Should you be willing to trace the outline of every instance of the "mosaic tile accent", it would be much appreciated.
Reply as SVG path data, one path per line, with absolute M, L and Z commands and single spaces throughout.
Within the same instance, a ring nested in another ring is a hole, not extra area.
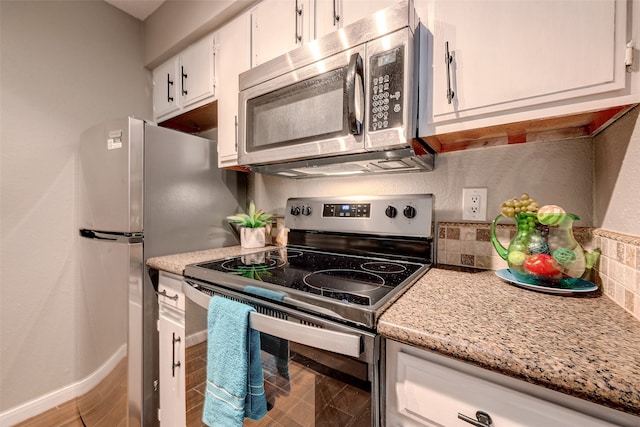
M 591 280 L 603 289 L 604 293 L 636 318 L 640 320 L 640 237 L 625 235 L 601 229 L 585 227 L 574 227 L 574 236 L 584 249 L 591 251 L 599 248 L 601 255 Z M 490 223 L 458 223 L 442 222 L 438 224 L 437 263 L 461 266 L 470 266 L 482 269 L 493 270 L 508 268 L 506 261 L 499 257 L 491 242 L 490 233 Z M 496 237 L 506 248 L 516 232 L 516 225 L 498 224 L 496 228 Z
M 636 318 L 640 319 L 640 237 L 631 236 L 600 229 L 593 229 L 592 233 L 594 237 L 594 247 L 601 248 L 601 254 L 599 262 L 596 268 L 595 282 L 603 288 L 604 293 Z

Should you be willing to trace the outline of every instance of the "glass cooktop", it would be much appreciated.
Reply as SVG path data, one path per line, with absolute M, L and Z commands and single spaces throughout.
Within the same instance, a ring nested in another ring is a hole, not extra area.
M 252 254 L 201 263 L 190 266 L 188 275 L 195 278 L 206 280 L 208 276 L 197 273 L 205 271 L 213 271 L 245 279 L 248 286 L 246 292 L 260 293 L 260 283 L 265 282 L 283 287 L 283 293 L 288 289 L 324 297 L 343 302 L 365 306 L 374 305 L 397 287 L 403 284 L 417 272 L 423 268 L 425 264 L 396 260 L 343 254 L 287 247 L 269 250 Z M 279 293 L 269 290 L 270 296 L 277 299 Z

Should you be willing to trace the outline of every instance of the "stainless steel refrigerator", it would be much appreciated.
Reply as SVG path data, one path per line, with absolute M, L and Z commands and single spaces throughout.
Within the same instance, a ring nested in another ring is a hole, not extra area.
M 79 150 L 79 273 L 76 305 L 78 330 L 76 358 L 79 412 L 86 426 L 157 426 L 158 387 L 157 283 L 145 266 L 146 259 L 152 257 L 237 244 L 237 239 L 225 217 L 246 207 L 246 177 L 242 173 L 218 169 L 215 142 L 206 139 L 157 126 L 139 119 L 129 118 L 107 122 L 83 132 Z

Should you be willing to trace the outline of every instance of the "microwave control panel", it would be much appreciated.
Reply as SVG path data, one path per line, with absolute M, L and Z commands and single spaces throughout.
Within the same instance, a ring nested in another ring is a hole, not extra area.
M 403 126 L 403 111 L 404 63 L 404 49 L 402 45 L 390 50 L 371 56 L 369 60 L 370 92 L 369 117 L 369 131 L 374 131 Z

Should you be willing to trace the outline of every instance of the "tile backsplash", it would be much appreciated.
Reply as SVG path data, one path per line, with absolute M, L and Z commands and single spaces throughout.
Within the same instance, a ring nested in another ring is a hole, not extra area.
M 604 294 L 613 300 L 640 321 L 640 237 L 625 235 L 601 229 L 584 227 L 573 227 L 574 236 L 584 249 L 589 251 L 599 249 L 601 253 L 592 279 L 603 290 Z M 490 224 L 486 223 L 440 222 L 438 226 L 437 237 L 437 263 L 444 264 L 466 266 L 492 270 L 507 268 L 507 262 L 499 257 L 491 242 Z M 515 225 L 498 224 L 496 228 L 496 237 L 506 248 L 516 232 Z

